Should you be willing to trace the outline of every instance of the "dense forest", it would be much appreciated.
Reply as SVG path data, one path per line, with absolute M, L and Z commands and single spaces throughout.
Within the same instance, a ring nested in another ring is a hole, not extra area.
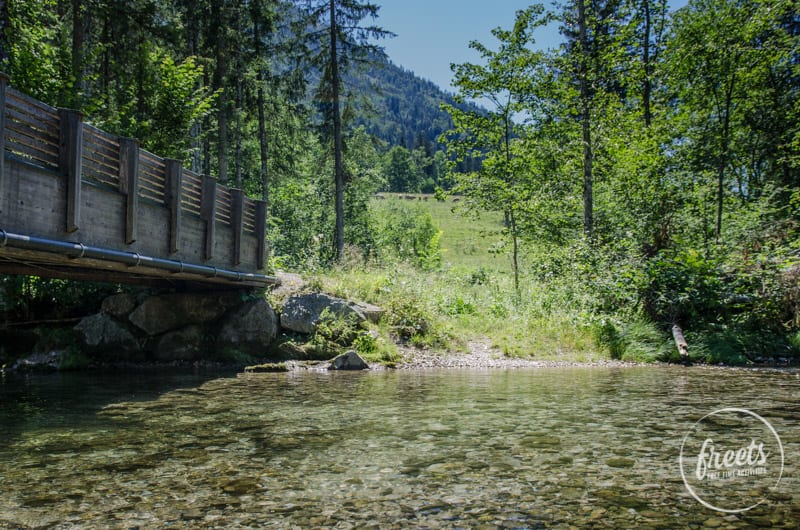
M 570 0 L 552 9 L 537 5 L 518 12 L 514 27 L 494 29 L 495 42 L 470 43 L 483 61 L 453 66 L 457 93 L 452 99 L 393 65 L 383 55 L 379 44 L 391 31 L 376 25 L 378 5 L 354 0 L 268 0 L 244 2 L 229 0 L 31 0 L 1 2 L 0 63 L 14 86 L 50 104 L 82 110 L 93 124 L 117 134 L 139 138 L 146 150 L 185 160 L 186 166 L 268 200 L 274 265 L 318 271 L 348 256 L 378 266 L 407 258 L 417 267 L 436 269 L 437 232 L 422 212 L 371 207 L 376 191 L 456 193 L 466 214 L 495 211 L 505 219 L 495 251 L 509 256 L 512 298 L 499 316 L 527 307 L 533 285 L 549 285 L 553 292 L 582 292 L 563 303 L 579 308 L 576 326 L 590 327 L 598 343 L 621 356 L 643 326 L 657 335 L 676 323 L 701 332 L 741 354 L 800 350 L 800 8 L 791 0 L 694 0 L 672 14 L 665 0 Z M 535 46 L 537 30 L 552 23 L 560 26 L 564 44 L 546 51 Z M 471 101 L 487 102 L 488 110 L 469 105 Z M 427 241 L 402 242 L 424 233 Z

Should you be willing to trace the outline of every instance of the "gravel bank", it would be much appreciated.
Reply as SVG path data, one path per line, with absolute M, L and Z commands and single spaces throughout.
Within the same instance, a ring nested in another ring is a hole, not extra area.
M 611 367 L 628 367 L 637 366 L 641 364 L 611 360 L 602 360 L 591 362 L 557 361 L 532 360 L 506 357 L 498 350 L 491 348 L 489 344 L 482 342 L 469 342 L 469 353 L 435 352 L 405 347 L 399 348 L 404 358 L 395 368 L 408 370 L 446 368 L 499 368 L 508 369 L 558 367 L 596 366 Z

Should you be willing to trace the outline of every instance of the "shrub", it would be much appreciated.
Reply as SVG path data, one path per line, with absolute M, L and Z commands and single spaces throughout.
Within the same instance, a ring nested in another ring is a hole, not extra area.
M 376 221 L 375 234 L 378 256 L 383 262 L 390 262 L 394 260 L 407 261 L 423 268 L 430 269 L 438 267 L 441 259 L 439 241 L 442 234 L 434 224 L 430 214 L 417 204 L 410 205 L 397 201 L 386 201 L 375 206 L 374 217 Z

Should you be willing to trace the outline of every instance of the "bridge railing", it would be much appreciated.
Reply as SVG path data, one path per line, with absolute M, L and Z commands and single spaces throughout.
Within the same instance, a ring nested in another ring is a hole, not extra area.
M 143 206 L 167 210 L 168 254 L 180 255 L 185 246 L 199 246 L 191 256 L 201 255 L 204 262 L 238 266 L 243 262 L 243 246 L 256 246 L 255 252 L 246 247 L 245 269 L 262 270 L 265 265 L 266 206 L 264 202 L 246 197 L 242 191 L 221 185 L 213 178 L 198 174 L 182 167 L 180 161 L 160 157 L 139 147 L 138 140 L 116 136 L 84 122 L 83 115 L 77 111 L 53 108 L 8 86 L 8 78 L 0 73 L 0 126 L 3 132 L 0 138 L 0 200 L 9 177 L 5 168 L 6 158 L 58 174 L 66 180 L 65 233 L 75 233 L 87 222 L 81 216 L 81 207 L 93 207 L 81 193 L 87 187 L 101 189 L 125 197 L 121 204 L 126 212 L 121 222 L 125 247 L 135 244 L 149 215 L 141 213 Z M 193 220 L 189 236 L 182 233 L 186 219 Z M 225 242 L 225 248 L 220 248 L 220 238 Z M 148 234 L 158 229 L 147 227 Z

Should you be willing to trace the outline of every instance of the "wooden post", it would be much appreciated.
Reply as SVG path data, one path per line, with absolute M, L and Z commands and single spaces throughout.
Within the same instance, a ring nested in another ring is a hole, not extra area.
M 182 170 L 181 161 L 174 159 L 165 159 L 166 175 L 166 190 L 167 200 L 170 210 L 170 253 L 176 253 L 179 249 L 179 240 L 181 228 L 181 205 L 182 183 Z
M 60 170 L 66 181 L 67 187 L 66 232 L 74 232 L 79 229 L 80 219 L 81 196 L 82 150 L 83 114 L 78 111 L 63 108 L 59 110 L 61 124 L 60 129 Z
M 255 228 L 257 244 L 257 269 L 262 270 L 265 268 L 267 256 L 266 247 L 266 202 L 262 200 L 257 200 L 255 203 Z
M 215 179 L 207 176 L 203 176 L 201 198 L 201 218 L 206 221 L 205 242 L 205 259 L 209 260 L 213 258 L 214 250 L 216 215 L 216 191 L 217 183 Z
M 125 244 L 133 244 L 138 239 L 138 212 L 139 196 L 138 191 L 139 173 L 138 169 L 139 163 L 139 147 L 138 140 L 131 138 L 119 138 L 119 178 L 120 192 L 126 195 Z
M 5 73 L 0 72 L 0 212 L 2 212 L 3 185 L 5 178 L 5 129 L 6 107 L 6 89 L 8 84 L 9 78 Z
M 243 194 L 241 189 L 231 189 L 231 218 L 234 235 L 234 250 L 233 254 L 234 258 L 234 265 L 239 265 L 241 262 L 241 244 L 243 233 Z

